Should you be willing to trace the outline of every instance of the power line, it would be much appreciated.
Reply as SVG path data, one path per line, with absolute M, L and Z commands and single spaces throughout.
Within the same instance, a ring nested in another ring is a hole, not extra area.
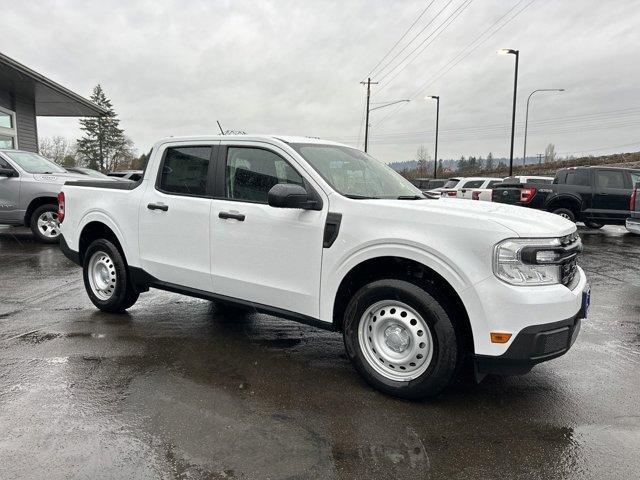
M 432 0 L 421 12 L 411 25 L 409 27 L 382 58 L 378 62 L 364 78 L 370 77 L 376 69 L 388 56 L 398 45 L 406 36 L 413 28 L 422 17 L 436 0 Z
M 438 17 L 454 0 L 449 0 L 423 28 L 407 43 L 405 44 L 403 48 L 398 51 L 377 73 L 378 76 L 383 73 L 388 66 L 412 44 Z
M 411 59 L 400 68 L 379 90 L 380 91 L 390 84 L 394 79 L 429 47 L 447 28 L 450 24 L 454 22 L 473 1 L 474 0 L 465 0 L 429 35 L 402 60 L 399 63 L 396 68 L 400 66 L 404 61 L 415 53 L 419 49 L 421 50 Z M 389 75 L 393 71 L 393 69 L 379 79 L 381 81 Z M 435 35 L 431 41 L 425 45 L 424 44 L 428 39 L 434 35 Z
M 510 18 L 484 39 L 481 38 L 490 31 L 523 2 L 525 0 L 520 0 L 517 4 L 506 12 L 506 13 L 493 23 L 471 42 L 467 45 L 438 71 L 435 78 L 429 79 L 410 95 L 409 98 L 417 98 L 422 90 L 429 86 L 447 73 L 463 60 L 467 57 L 504 27 L 518 16 L 536 0 L 532 0 Z M 383 123 L 385 120 L 401 110 L 404 105 L 400 105 L 398 108 L 390 112 L 377 123 L 376 127 Z M 472 46 L 474 47 L 461 57 L 464 52 Z M 446 69 L 445 72 L 441 70 Z M 478 43 L 474 46 L 477 41 Z
M 448 68 L 446 68 L 447 64 L 443 67 L 447 69 L 441 73 L 439 73 L 442 69 L 439 70 L 435 77 L 422 84 L 410 97 L 413 98 L 419 95 L 421 91 L 422 91 L 446 74 L 476 50 L 483 44 L 527 9 L 536 0 L 530 0 L 525 6 L 518 11 L 510 18 L 492 32 L 485 38 L 477 43 L 474 47 L 457 60 Z M 453 60 L 465 50 L 471 46 L 501 21 L 515 8 L 522 2 L 519 2 L 516 6 L 509 10 L 506 14 L 501 17 L 480 35 L 466 46 Z

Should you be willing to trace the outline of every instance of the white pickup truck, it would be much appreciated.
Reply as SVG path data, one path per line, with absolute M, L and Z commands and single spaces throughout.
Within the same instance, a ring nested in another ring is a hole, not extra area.
M 411 399 L 434 395 L 450 383 L 462 365 L 473 364 L 478 378 L 487 373 L 525 373 L 536 363 L 565 354 L 573 343 L 590 302 L 585 272 L 575 263 L 582 246 L 574 223 L 549 213 L 507 205 L 464 200 L 426 199 L 421 191 L 384 164 L 358 150 L 340 144 L 303 137 L 263 136 L 209 136 L 165 139 L 156 144 L 142 179 L 139 183 L 79 181 L 66 182 L 60 194 L 61 247 L 68 257 L 83 266 L 84 283 L 90 300 L 102 311 L 121 312 L 135 304 L 139 295 L 152 287 L 228 304 L 234 304 L 343 333 L 346 352 L 356 368 L 371 385 L 387 393 Z

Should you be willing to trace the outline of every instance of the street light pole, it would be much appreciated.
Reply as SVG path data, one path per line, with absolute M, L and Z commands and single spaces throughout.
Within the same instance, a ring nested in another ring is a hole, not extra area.
M 533 91 L 532 91 L 528 97 L 526 107 L 525 125 L 524 140 L 523 163 L 523 167 L 526 163 L 527 138 L 528 127 L 529 103 L 531 98 L 535 93 L 540 92 L 551 92 L 549 91 L 562 92 L 566 89 L 538 89 Z
M 502 49 L 497 52 L 504 55 L 509 54 L 515 55 L 515 68 L 514 83 L 513 96 L 512 119 L 511 139 L 510 150 L 510 157 L 509 172 L 509 176 L 513 176 L 513 159 L 514 145 L 515 123 L 516 108 L 517 90 L 518 71 L 519 57 L 519 50 L 509 49 Z
M 426 98 L 431 98 L 436 100 L 436 123 L 434 157 L 434 172 L 433 179 L 437 178 L 438 156 L 438 140 L 439 118 L 439 103 L 440 97 L 431 95 Z

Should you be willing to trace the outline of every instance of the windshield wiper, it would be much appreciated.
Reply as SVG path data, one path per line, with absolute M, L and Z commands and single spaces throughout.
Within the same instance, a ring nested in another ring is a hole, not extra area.
M 397 197 L 396 198 L 396 199 L 401 200 L 419 200 L 428 198 L 426 196 L 412 195 L 402 195 Z
M 354 194 L 345 194 L 344 196 L 351 199 L 380 199 L 380 197 L 367 196 Z

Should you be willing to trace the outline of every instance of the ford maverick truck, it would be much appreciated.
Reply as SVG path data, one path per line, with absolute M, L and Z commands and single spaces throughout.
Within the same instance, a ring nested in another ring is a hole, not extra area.
M 428 200 L 420 190 L 383 163 L 352 147 L 313 138 L 247 135 L 170 138 L 156 143 L 140 183 L 80 181 L 66 182 L 59 196 L 59 217 L 62 232 L 61 247 L 68 257 L 81 265 L 87 294 L 96 307 L 107 312 L 121 312 L 133 306 L 141 293 L 154 288 L 244 307 L 342 333 L 347 355 L 363 377 L 377 389 L 404 398 L 420 398 L 437 394 L 453 380 L 462 365 L 473 365 L 478 378 L 487 373 L 524 373 L 537 363 L 566 354 L 576 338 L 590 301 L 587 278 L 575 261 L 582 248 L 574 223 L 553 214 L 515 206 L 448 198 Z

